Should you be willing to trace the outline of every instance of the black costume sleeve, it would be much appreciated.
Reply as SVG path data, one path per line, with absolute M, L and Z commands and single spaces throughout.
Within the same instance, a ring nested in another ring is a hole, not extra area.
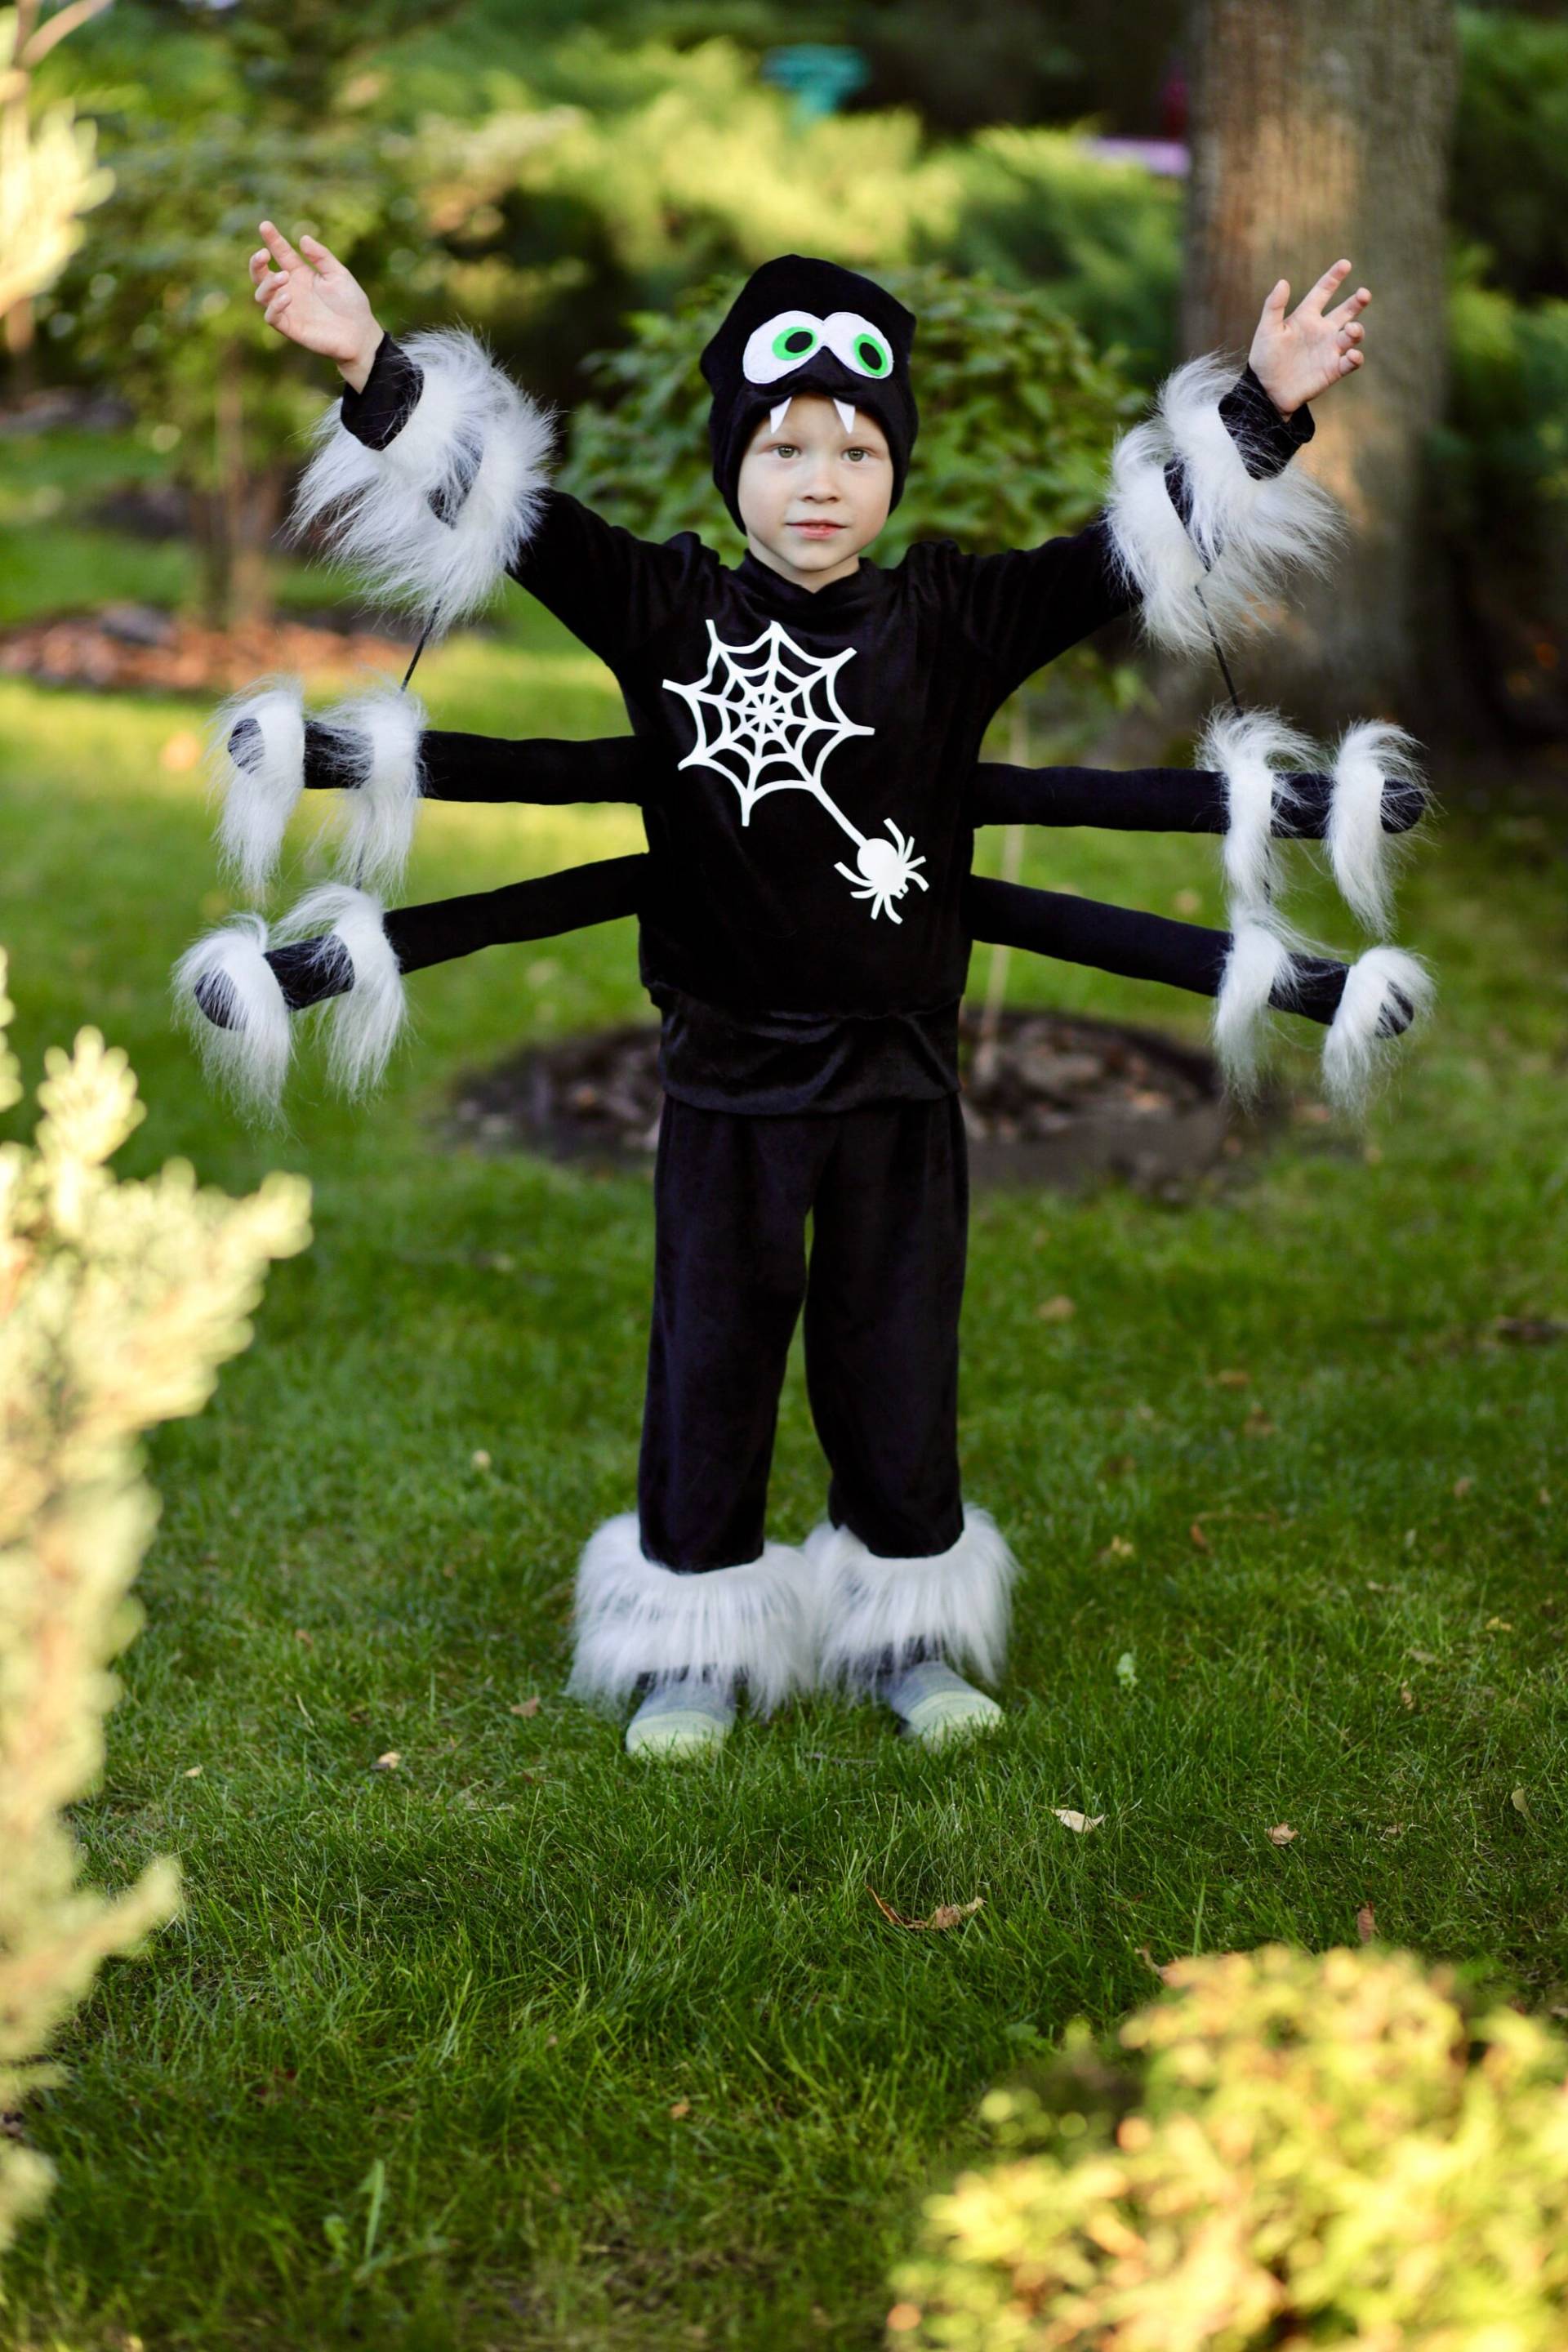
M 1052 539 L 1036 549 L 969 558 L 949 549 L 947 586 L 960 627 L 999 676 L 999 692 L 1009 693 L 1040 667 L 1138 604 L 1155 582 L 1165 589 L 1144 615 L 1157 639 L 1187 650 L 1197 627 L 1184 572 L 1202 579 L 1232 540 L 1237 563 L 1247 562 L 1251 517 L 1223 478 L 1232 468 L 1255 486 L 1274 483 L 1316 428 L 1305 404 L 1284 419 L 1249 364 L 1206 410 L 1217 415 L 1222 450 L 1201 430 L 1206 403 L 1169 396 L 1191 371 L 1180 371 L 1162 393 L 1162 406 L 1177 421 L 1162 441 L 1151 425 L 1124 436 L 1116 452 L 1119 489 L 1104 511 L 1077 534 Z M 1301 483 L 1301 553 L 1311 552 L 1312 517 L 1326 502 L 1315 485 Z M 1271 517 L 1267 544 L 1274 561 L 1287 554 L 1277 520 Z M 1215 599 L 1217 620 L 1229 617 L 1224 596 Z M 1187 541 L 1180 549 L 1169 544 L 1173 528 Z M 1216 511 L 1227 517 L 1223 531 L 1210 518 Z M 1262 584 L 1247 576 L 1245 592 Z
M 605 521 L 568 493 L 543 487 L 533 493 L 533 515 L 528 533 L 506 566 L 510 575 L 562 620 L 578 640 L 612 666 L 645 641 L 691 598 L 697 575 L 718 561 L 693 533 L 682 533 L 667 542 L 651 542 Z M 344 392 L 339 415 L 346 430 L 372 450 L 386 450 L 404 430 L 420 400 L 425 372 L 391 336 L 384 335 L 363 389 Z M 470 492 L 475 459 L 458 447 L 452 467 L 429 492 L 429 506 L 445 522 L 455 523 Z

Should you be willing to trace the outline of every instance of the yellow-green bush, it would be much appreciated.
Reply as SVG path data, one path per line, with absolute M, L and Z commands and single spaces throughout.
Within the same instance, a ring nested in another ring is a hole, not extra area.
M 973 2352 L 1281 2352 L 1310 2345 L 1393 2352 L 1560 2352 L 1568 2342 L 1568 2044 L 1549 2027 L 1503 2006 L 1469 2018 L 1447 1970 L 1426 1971 L 1409 1953 L 1334 1948 L 1320 1957 L 1275 1944 L 1253 1951 L 1176 1961 L 1163 1972 L 1170 1992 L 1123 2022 L 1120 2042 L 1144 2060 L 1121 2116 L 1052 2110 L 1034 2090 L 998 2090 L 983 2104 L 1002 2158 L 927 2201 L 923 2254 L 895 2273 L 889 2344 Z M 1070 2030 L 1068 2059 L 1087 2072 L 1092 2037 L 1081 2021 Z
M 128 1591 L 156 1519 L 157 1501 L 142 1471 L 139 1433 L 163 1420 L 199 1410 L 213 1391 L 216 1365 L 246 1346 L 266 1264 L 305 1246 L 310 1188 L 299 1178 L 275 1174 L 242 1201 L 197 1188 L 190 1164 L 176 1159 L 150 1181 L 117 1181 L 106 1163 L 144 1114 L 125 1055 L 87 1027 L 70 1053 L 49 1049 L 34 1144 L 0 1143 L 0 2114 L 12 2115 L 52 2075 L 41 2055 L 108 1954 L 124 1950 L 173 1912 L 178 1882 L 171 1862 L 154 1862 L 129 1891 L 110 1897 L 79 1884 L 79 1857 L 64 1810 L 93 1788 L 103 1762 L 103 1718 L 118 1694 L 109 1665 L 140 1622 Z M 0 2137 L 0 2253 L 48 2188 L 51 2171 L 42 2157 L 9 2135 Z M 21 1099 L 19 1068 L 6 1044 L 5 956 L 0 950 L 0 1112 Z

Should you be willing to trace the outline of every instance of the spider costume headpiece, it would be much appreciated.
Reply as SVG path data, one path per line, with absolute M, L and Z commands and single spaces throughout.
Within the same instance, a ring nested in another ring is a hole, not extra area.
M 872 414 L 886 434 L 893 468 L 893 505 L 900 495 L 919 424 L 910 376 L 910 362 L 917 323 L 912 313 L 871 279 L 829 261 L 787 254 L 771 260 L 753 272 L 703 352 L 700 362 L 713 396 L 709 417 L 714 478 L 731 517 L 741 522 L 735 493 L 742 457 L 757 422 L 798 393 L 815 394 Z

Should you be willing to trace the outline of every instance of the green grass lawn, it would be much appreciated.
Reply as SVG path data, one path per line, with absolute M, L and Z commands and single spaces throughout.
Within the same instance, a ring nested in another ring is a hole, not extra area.
M 1562 1406 L 1568 1349 L 1500 1339 L 1499 1316 L 1568 1316 L 1560 820 L 1467 823 L 1462 794 L 1407 887 L 1405 934 L 1436 961 L 1441 1013 L 1365 1136 L 1307 1122 L 1177 1208 L 1119 1189 L 978 1202 L 966 1308 L 963 1438 L 969 1495 L 994 1510 L 1025 1563 L 1000 1738 L 969 1758 L 909 1753 L 878 1716 L 820 1701 L 739 1732 L 712 1767 L 660 1773 L 627 1765 L 616 1727 L 561 1699 L 573 1567 L 585 1533 L 633 1500 L 652 1238 L 649 1182 L 440 1147 L 433 1125 L 454 1072 L 529 1036 L 644 1013 L 630 925 L 466 961 L 415 979 L 416 1040 L 367 1111 L 334 1105 L 307 1068 L 287 1139 L 252 1139 L 206 1096 L 166 1010 L 170 963 L 222 909 L 199 783 L 160 752 L 199 712 L 0 683 L 0 875 L 26 1068 L 89 1020 L 130 1050 L 152 1112 L 121 1158 L 131 1173 L 180 1153 L 231 1191 L 282 1163 L 313 1181 L 315 1244 L 273 1275 L 252 1345 L 200 1419 L 163 1429 L 148 1450 L 163 1504 L 101 1790 L 79 1814 L 91 1875 L 114 1886 L 164 1851 L 184 1864 L 185 1914 L 139 1958 L 111 1965 L 62 2043 L 68 2075 L 28 2120 L 60 2170 L 55 2199 L 15 2252 L 5 2346 L 254 2347 L 873 2347 L 922 2193 L 978 2148 L 977 2097 L 1079 2012 L 1108 2026 L 1155 1988 L 1147 1959 L 1282 1938 L 1352 1943 L 1368 1902 L 1382 1937 L 1436 1957 L 1490 1958 L 1532 2007 L 1566 2004 Z M 535 619 L 432 658 L 420 679 L 441 721 L 521 734 L 618 725 L 604 675 Z M 634 812 L 474 811 L 428 808 L 407 898 L 472 888 L 639 844 Z M 1210 845 L 1063 836 L 1031 841 L 1026 876 L 1158 907 L 1192 888 L 1216 919 Z M 795 1361 L 782 1412 L 772 1531 L 797 1540 L 822 1513 L 826 1483 Z M 1199 1006 L 1015 958 L 1013 993 L 1202 1030 Z M 908 1916 L 980 1895 L 984 1908 L 946 1935 L 889 1927 L 868 1888 Z M 1106 1816 L 1081 1837 L 1053 1818 L 1058 1805 Z

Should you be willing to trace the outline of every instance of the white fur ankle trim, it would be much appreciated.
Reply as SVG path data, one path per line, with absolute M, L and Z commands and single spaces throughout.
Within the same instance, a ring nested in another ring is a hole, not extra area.
M 289 522 L 291 537 L 320 524 L 333 556 L 355 569 L 368 594 L 382 604 L 435 616 L 435 635 L 483 608 L 514 563 L 537 519 L 552 436 L 548 415 L 509 381 L 475 336 L 461 330 L 436 330 L 409 336 L 404 347 L 424 375 L 417 404 L 385 449 L 374 451 L 344 428 L 335 402 L 313 430 L 316 451 L 299 486 Z M 444 521 L 428 502 L 434 493 L 453 518 Z
M 1194 762 L 1197 768 L 1219 772 L 1226 798 L 1227 825 L 1223 845 L 1224 871 L 1235 917 L 1267 905 L 1279 877 L 1274 831 L 1275 818 L 1299 798 L 1289 772 L 1310 772 L 1318 763 L 1313 745 L 1274 711 L 1265 709 L 1241 714 L 1220 709 L 1210 715 L 1198 742 Z
M 337 864 L 347 881 L 384 895 L 400 887 L 410 850 L 424 781 L 419 745 L 428 717 L 418 697 L 388 682 L 377 685 L 322 713 L 318 723 L 331 736 L 337 762 L 353 781 L 337 795 L 333 814 L 342 831 Z
M 294 677 L 261 681 L 221 703 L 209 724 L 208 771 L 212 791 L 223 794 L 217 837 L 220 857 L 249 895 L 260 894 L 276 868 L 287 826 L 304 786 L 304 725 L 301 682 Z M 254 720 L 256 732 L 247 737 L 244 756 L 237 760 L 229 749 L 230 737 L 245 720 Z
M 898 1654 L 916 1641 L 937 1646 L 951 1665 L 966 1665 L 987 1680 L 997 1680 L 1004 1666 L 1010 1615 L 1010 1595 L 1019 1565 L 988 1511 L 965 1505 L 963 1532 L 948 1551 L 908 1559 L 876 1556 L 848 1529 L 823 1522 L 808 1536 L 805 1549 L 815 1575 L 818 1630 L 819 1682 L 864 1692 L 876 1664 L 889 1648 Z
M 1158 645 L 1180 654 L 1205 654 L 1210 651 L 1205 609 L 1222 643 L 1237 634 L 1279 590 L 1293 567 L 1321 568 L 1342 525 L 1339 510 L 1329 494 L 1295 462 L 1275 477 L 1253 478 L 1217 409 L 1239 371 L 1221 354 L 1212 354 L 1188 362 L 1166 379 L 1159 392 L 1155 415 L 1121 436 L 1113 452 L 1107 516 L 1113 545 L 1123 572 L 1141 597 L 1142 625 Z M 1173 456 L 1182 459 L 1191 499 L 1190 521 L 1184 525 L 1165 483 L 1164 467 Z
M 383 925 L 381 902 L 374 896 L 345 884 L 327 883 L 308 891 L 277 927 L 277 940 L 298 939 L 325 927 L 349 953 L 354 982 L 347 992 L 324 1000 L 318 1009 L 328 1030 L 329 1076 L 350 1097 L 362 1097 L 380 1083 L 389 1057 L 406 1024 L 405 996 L 400 968 Z
M 1281 929 L 1259 920 L 1244 920 L 1236 928 L 1216 996 L 1212 1032 L 1215 1051 L 1227 1088 L 1243 1100 L 1255 1090 L 1259 1077 L 1265 1047 L 1272 1033 L 1269 1001 L 1275 989 L 1289 982 L 1291 966 L 1290 943 Z
M 227 1093 L 248 1118 L 277 1122 L 292 1049 L 291 1016 L 279 982 L 264 957 L 269 942 L 268 923 L 259 914 L 246 912 L 200 938 L 175 965 L 172 982 L 177 1014 L 197 1046 L 208 1081 Z M 206 1016 L 195 995 L 197 982 L 217 981 L 226 987 L 235 1026 L 220 1027 Z
M 643 1557 L 637 1513 L 613 1517 L 594 1532 L 583 1551 L 577 1572 L 570 1696 L 612 1703 L 624 1700 L 645 1674 L 665 1681 L 684 1672 L 705 1673 L 732 1684 L 744 1680 L 753 1712 L 766 1716 L 792 1693 L 808 1685 L 812 1669 L 812 1590 L 807 1564 L 797 1548 L 769 1542 L 756 1561 L 706 1571 L 681 1573 Z
M 1349 727 L 1341 738 L 1333 758 L 1333 783 L 1326 837 L 1330 862 L 1339 889 L 1363 927 L 1375 934 L 1384 932 L 1389 922 L 1394 884 L 1409 834 L 1390 834 L 1383 826 L 1385 784 L 1425 796 L 1426 789 L 1415 740 L 1405 730 L 1388 722 L 1364 721 Z
M 1380 946 L 1366 950 L 1349 969 L 1342 999 L 1323 1045 L 1322 1066 L 1325 1090 L 1337 1107 L 1353 1113 L 1363 1108 L 1375 1075 L 1387 1065 L 1396 1038 L 1379 1034 L 1380 1019 L 1395 988 L 1410 1002 L 1416 1022 L 1428 1011 L 1436 992 L 1431 975 L 1415 957 L 1397 948 Z

